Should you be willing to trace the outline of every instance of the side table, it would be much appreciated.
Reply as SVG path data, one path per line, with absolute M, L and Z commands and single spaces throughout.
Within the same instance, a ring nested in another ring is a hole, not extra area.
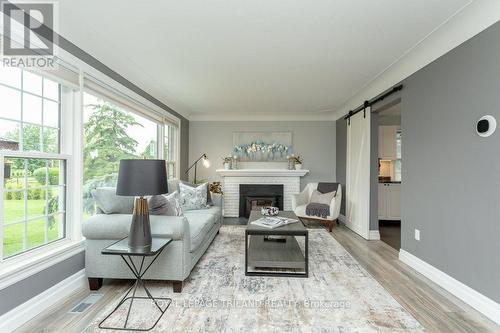
M 173 239 L 167 238 L 153 237 L 151 247 L 139 250 L 129 248 L 128 243 L 128 237 L 116 242 L 103 249 L 101 253 L 105 255 L 119 255 L 136 278 L 136 280 L 128 290 L 113 311 L 100 322 L 99 328 L 106 329 L 136 331 L 149 331 L 153 329 L 171 304 L 172 299 L 168 298 L 154 298 L 146 286 L 145 282 L 142 278 L 166 247 Z M 127 327 L 128 322 L 133 303 L 137 299 L 150 299 L 160 311 L 160 315 L 150 328 L 131 328 Z M 127 315 L 123 327 L 109 327 L 104 325 L 104 322 L 116 312 L 116 311 L 130 299 L 130 304 L 128 308 Z M 143 288 L 148 297 L 142 297 L 136 296 L 136 292 L 139 285 Z M 139 266 L 133 263 L 132 257 L 141 257 Z M 158 303 L 159 300 L 168 302 L 164 310 Z M 149 257 L 153 259 L 145 266 L 145 259 Z M 128 296 L 132 291 L 132 296 Z

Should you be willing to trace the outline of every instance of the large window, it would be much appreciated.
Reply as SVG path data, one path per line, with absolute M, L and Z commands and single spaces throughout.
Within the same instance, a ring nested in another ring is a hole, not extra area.
M 18 145 L 9 145 L 0 143 L 2 149 L 58 153 L 59 149 L 60 105 L 60 84 L 32 73 L 14 68 L 0 68 L 0 140 L 16 142 Z
M 119 163 L 120 159 L 135 158 L 158 158 L 158 131 L 159 125 L 155 122 L 93 95 L 85 92 L 84 97 L 84 197 L 84 218 L 95 213 L 95 208 L 91 193 L 94 188 L 106 186 L 116 186 Z
M 2 233 L 2 255 L 0 259 L 4 259 L 63 238 L 66 234 L 66 212 L 65 208 L 66 192 L 66 166 L 67 158 L 60 154 L 60 136 L 62 88 L 60 84 L 40 75 L 14 68 L 0 68 L 0 154 L 3 167 L 3 206 L 0 226 Z

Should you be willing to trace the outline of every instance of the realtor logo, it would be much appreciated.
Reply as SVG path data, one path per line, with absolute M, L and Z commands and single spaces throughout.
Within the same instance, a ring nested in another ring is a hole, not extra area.
M 4 67 L 33 67 L 54 68 L 54 43 L 57 36 L 55 32 L 55 22 L 56 3 L 48 1 L 16 1 L 9 2 L 0 0 L 1 4 L 1 9 L 4 15 L 4 19 L 2 33 L 2 62 Z

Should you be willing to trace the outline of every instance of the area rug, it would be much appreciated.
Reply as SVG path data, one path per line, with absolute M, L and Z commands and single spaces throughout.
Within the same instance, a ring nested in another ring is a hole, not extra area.
M 172 293 L 172 287 L 169 283 L 153 282 L 148 284 L 154 296 L 169 297 L 174 299 L 168 310 L 152 332 L 425 332 L 424 328 L 373 278 L 354 259 L 325 229 L 309 229 L 309 278 L 269 277 L 245 277 L 244 272 L 244 226 L 223 226 L 212 244 L 196 266 L 184 286 L 181 294 Z M 146 301 L 132 308 L 129 324 L 135 327 L 147 327 L 158 313 L 150 302 Z M 98 324 L 115 306 L 118 300 L 108 306 L 84 332 L 99 332 Z M 106 320 L 106 325 L 118 325 L 123 322 L 126 314 L 122 311 Z

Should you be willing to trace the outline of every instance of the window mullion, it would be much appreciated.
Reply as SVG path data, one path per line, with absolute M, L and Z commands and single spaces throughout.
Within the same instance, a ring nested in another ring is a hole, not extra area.
M 23 242 L 23 251 L 25 251 L 27 247 L 27 231 L 28 225 L 27 221 L 28 215 L 28 189 L 27 191 L 28 185 L 28 160 L 24 158 L 24 199 L 23 197 L 24 203 L 24 221 Z
M 4 207 L 3 200 L 5 200 L 4 191 L 5 184 L 4 173 L 4 167 L 0 167 L 0 196 L 2 199 L 2 203 L 0 206 L 0 264 L 3 260 L 3 256 L 4 238 L 3 236 L 4 232 L 4 224 L 5 220 L 4 215 Z M 5 162 L 5 157 L 4 157 L 0 155 L 1 161 L 3 165 Z

